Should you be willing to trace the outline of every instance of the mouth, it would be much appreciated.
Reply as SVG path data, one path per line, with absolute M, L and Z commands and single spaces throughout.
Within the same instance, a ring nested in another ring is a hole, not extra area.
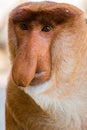
M 13 80 L 17 86 L 19 86 L 26 87 L 30 85 L 33 86 L 41 84 L 45 82 L 50 79 L 51 73 L 51 66 L 50 61 L 46 59 L 45 60 L 41 60 L 44 58 L 40 57 L 42 58 L 37 60 L 37 57 L 33 56 L 33 58 L 29 57 L 28 62 L 24 61 L 26 62 L 23 62 L 25 58 L 26 57 L 22 57 L 22 59 L 20 58 L 20 54 L 18 58 L 17 56 L 17 60 L 16 58 L 12 68 L 12 74 Z M 30 54 L 29 56 L 31 56 Z
M 31 86 L 34 86 L 39 85 L 45 82 L 50 79 L 50 74 L 44 71 L 42 72 L 38 71 L 37 73 L 37 70 L 34 76 L 34 77 L 30 83 Z
M 40 76 L 43 72 L 44 73 L 45 72 L 36 71 L 35 76 L 36 77 Z

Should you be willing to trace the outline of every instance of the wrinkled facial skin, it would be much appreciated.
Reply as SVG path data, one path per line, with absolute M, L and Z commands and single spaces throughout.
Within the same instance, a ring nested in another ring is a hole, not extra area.
M 56 37 L 68 20 L 71 19 L 77 15 L 79 15 L 83 12 L 77 11 L 77 9 L 74 10 L 76 11 L 71 11 L 74 9 L 69 10 L 61 5 L 59 3 L 59 7 L 56 8 L 56 4 L 51 3 L 54 6 L 53 9 L 54 10 L 50 9 L 50 3 L 49 6 L 47 7 L 45 7 L 47 5 L 44 5 L 44 9 L 36 9 L 32 8 L 32 4 L 28 5 L 29 6 L 24 5 L 20 7 L 20 6 L 15 9 L 10 16 L 9 21 L 9 40 L 12 34 L 13 36 L 14 34 L 12 41 L 10 39 L 10 44 L 10 48 L 12 52 L 14 58 L 11 60 L 13 60 L 12 75 L 13 80 L 17 86 L 20 86 L 25 87 L 29 85 L 36 85 L 41 84 L 46 81 L 50 79 L 52 72 L 52 52 L 51 54 L 52 47 L 56 38 Z M 49 9 L 45 11 L 44 12 L 45 8 L 47 8 Z M 12 44 L 11 42 L 15 42 L 13 43 Z M 12 30 L 13 28 L 14 32 Z

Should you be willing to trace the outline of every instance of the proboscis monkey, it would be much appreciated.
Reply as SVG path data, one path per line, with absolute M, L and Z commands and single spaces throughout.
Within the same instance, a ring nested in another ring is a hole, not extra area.
M 87 130 L 87 24 L 82 11 L 76 7 L 67 4 L 50 2 L 38 2 L 34 3 L 25 3 L 15 8 L 11 13 L 9 19 L 9 25 L 8 29 L 9 37 L 9 47 L 11 55 L 12 66 L 12 70 L 10 74 L 7 90 L 6 105 L 6 130 Z

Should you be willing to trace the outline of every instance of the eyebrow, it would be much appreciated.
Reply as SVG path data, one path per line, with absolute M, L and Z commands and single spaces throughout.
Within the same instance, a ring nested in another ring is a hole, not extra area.
M 36 21 L 42 24 L 47 23 L 52 23 L 52 22 L 56 24 L 60 24 L 64 22 L 70 17 L 72 17 L 72 14 L 69 14 L 65 13 L 64 7 L 62 10 L 60 8 L 56 8 L 53 10 L 49 10 L 43 11 L 45 10 L 35 11 L 23 9 L 18 9 L 18 10 L 13 12 L 13 14 L 12 18 L 14 23 L 29 21 L 29 22 Z

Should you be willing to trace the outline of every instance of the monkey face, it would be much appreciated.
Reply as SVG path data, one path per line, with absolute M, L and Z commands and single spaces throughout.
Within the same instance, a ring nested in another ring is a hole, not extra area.
M 81 17 L 79 16 L 83 13 L 80 10 L 74 7 L 69 6 L 66 4 L 61 4 L 51 3 L 47 2 L 49 3 L 44 3 L 40 5 L 37 3 L 33 4 L 31 3 L 27 3 L 20 6 L 15 9 L 14 9 L 10 15 L 9 21 L 9 41 L 10 49 L 12 52 L 13 67 L 12 68 L 12 77 L 15 83 L 19 86 L 25 87 L 29 85 L 38 85 L 50 80 L 53 75 L 53 74 L 57 73 L 59 68 L 58 68 L 60 63 L 62 62 L 63 58 L 59 58 L 64 56 L 61 55 L 61 50 L 58 49 L 61 48 L 62 43 L 64 43 L 64 39 L 62 38 L 65 35 L 64 30 L 67 30 L 67 32 L 70 32 L 70 28 L 71 29 L 74 36 L 74 29 L 72 29 L 74 26 L 76 18 Z M 36 6 L 38 8 L 33 8 Z M 11 37 L 13 37 L 13 39 L 10 38 Z M 66 49 L 66 44 L 65 47 Z
M 16 84 L 18 84 L 18 86 L 26 86 L 30 84 L 31 85 L 39 84 L 44 82 L 49 79 L 50 79 L 51 71 L 51 46 L 53 39 L 53 38 L 55 34 L 55 29 L 52 23 L 47 20 L 45 21 L 43 21 L 41 14 L 29 12 L 28 15 L 29 16 L 26 20 L 24 19 L 25 17 L 20 21 L 20 18 L 18 22 L 17 13 L 16 15 L 13 20 L 14 22 L 15 31 L 17 38 L 17 51 L 18 51 L 16 55 L 17 55 L 14 62 L 12 72 L 13 78 L 15 82 L 16 80 Z M 25 11 L 21 12 L 24 13 L 24 12 Z M 39 21 L 37 20 L 40 19 Z M 20 12 L 16 12 L 18 13 Z M 20 78 L 21 77 L 23 78 Z
M 17 56 L 13 65 L 13 70 L 12 70 L 14 81 L 17 81 L 17 85 L 18 84 L 21 86 L 26 86 L 30 84 L 33 85 L 37 84 L 42 83 L 50 78 L 51 72 L 51 56 L 50 51 L 52 39 L 52 36 L 54 32 L 52 26 L 48 24 L 44 25 L 36 24 L 35 22 L 33 23 L 27 22 L 25 21 L 21 23 L 20 22 L 16 23 L 15 27 L 16 35 L 17 33 L 18 45 L 18 52 Z M 22 79 L 18 78 L 21 76 L 22 76 Z

